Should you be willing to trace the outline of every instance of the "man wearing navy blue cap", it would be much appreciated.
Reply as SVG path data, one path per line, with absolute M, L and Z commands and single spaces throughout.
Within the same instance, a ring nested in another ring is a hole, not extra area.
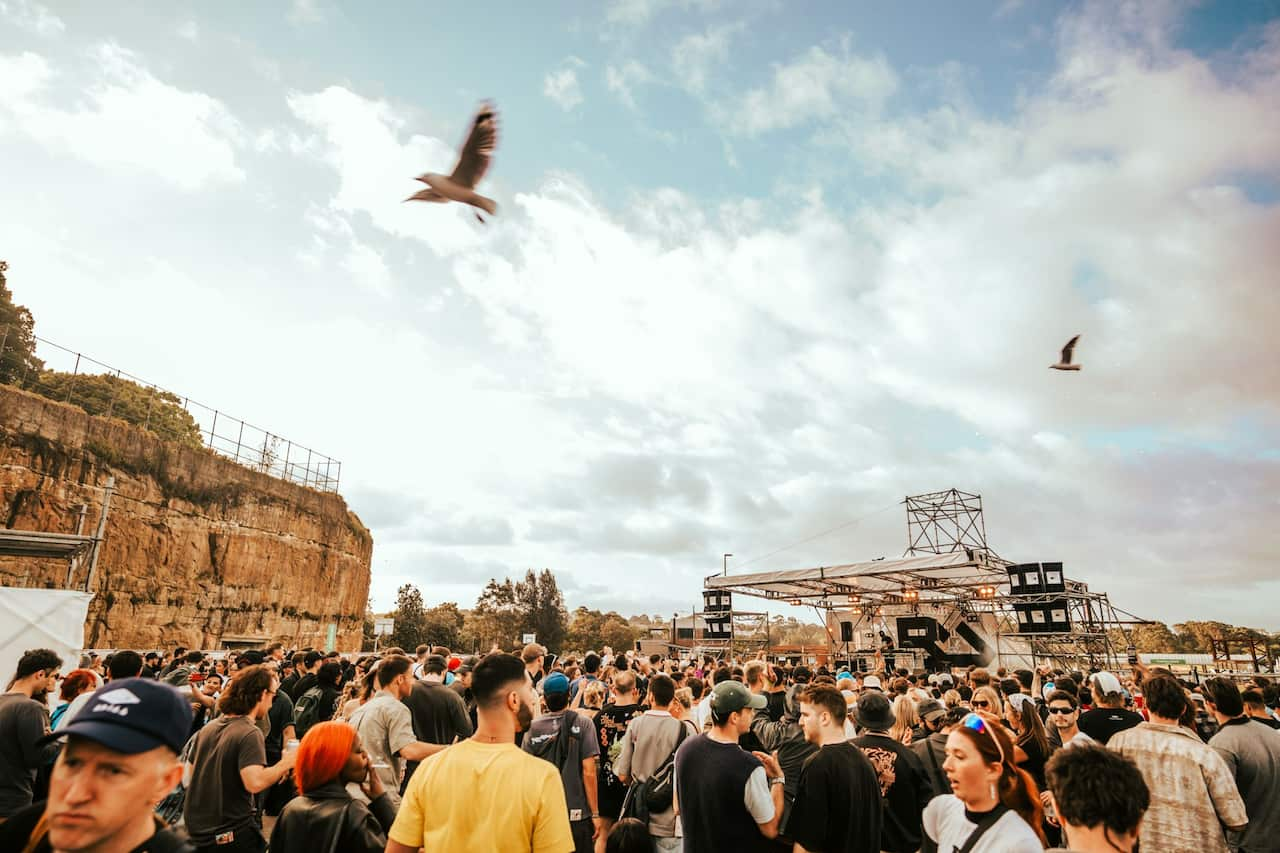
M 555 763 L 560 771 L 576 853 L 591 853 L 601 827 L 601 817 L 598 811 L 598 761 L 600 746 L 592 719 L 568 709 L 572 684 L 563 673 L 553 672 L 542 680 L 542 689 L 547 712 L 533 720 L 522 742 L 523 751 Z
M 0 827 L 0 850 L 63 851 L 106 851 L 124 853 L 188 853 L 193 849 L 164 827 L 154 811 L 156 804 L 181 781 L 182 769 L 177 759 L 192 723 L 189 702 L 173 687 L 140 677 L 112 681 L 98 689 L 76 717 L 45 739 L 67 738 L 51 775 L 48 800 L 16 813 Z

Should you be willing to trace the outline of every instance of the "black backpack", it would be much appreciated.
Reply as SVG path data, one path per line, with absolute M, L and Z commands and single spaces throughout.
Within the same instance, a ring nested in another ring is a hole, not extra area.
M 320 721 L 320 706 L 323 700 L 324 692 L 320 686 L 310 688 L 300 696 L 294 708 L 293 724 L 295 728 L 295 737 L 300 740 L 312 726 Z
M 668 756 L 643 783 L 638 794 L 650 814 L 662 813 L 670 809 L 673 803 L 675 778 L 674 762 L 676 753 L 688 733 L 688 728 L 683 721 L 679 721 L 679 734 L 676 742 Z
M 564 770 L 571 746 L 571 731 L 577 720 L 577 715 L 573 711 L 566 709 L 563 715 L 558 733 L 554 737 L 546 736 L 539 738 L 532 738 L 526 733 L 524 743 L 529 754 L 546 760 L 556 766 L 558 770 Z

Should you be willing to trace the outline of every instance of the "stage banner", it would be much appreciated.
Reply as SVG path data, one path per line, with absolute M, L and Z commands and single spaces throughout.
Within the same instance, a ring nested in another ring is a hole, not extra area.
M 64 660 L 63 673 L 69 672 L 77 667 L 84 640 L 84 630 L 88 607 L 92 594 L 74 590 L 36 589 L 0 587 L 0 678 L 6 686 L 15 673 L 17 664 L 24 651 L 36 648 L 49 648 Z

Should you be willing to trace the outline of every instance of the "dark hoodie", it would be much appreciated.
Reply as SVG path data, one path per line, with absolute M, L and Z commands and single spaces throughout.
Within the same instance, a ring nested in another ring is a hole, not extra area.
M 751 730 L 766 752 L 777 752 L 777 757 L 785 778 L 783 815 L 779 827 L 779 834 L 786 836 L 787 823 L 798 788 L 803 763 L 819 749 L 805 740 L 803 731 L 799 725 L 799 706 L 794 697 L 795 691 L 788 691 L 784 712 L 781 720 L 771 721 L 768 708 L 755 711 Z

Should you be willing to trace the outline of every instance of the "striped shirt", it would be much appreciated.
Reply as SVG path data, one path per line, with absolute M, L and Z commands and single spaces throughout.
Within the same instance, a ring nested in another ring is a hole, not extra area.
M 1223 827 L 1241 827 L 1247 823 L 1247 815 L 1233 775 L 1219 754 L 1200 740 L 1196 734 L 1179 726 L 1144 722 L 1135 727 L 1115 734 L 1108 742 L 1108 747 L 1133 760 L 1141 771 L 1150 791 L 1151 804 L 1142 822 L 1142 847 L 1166 852 L 1229 853 Z

